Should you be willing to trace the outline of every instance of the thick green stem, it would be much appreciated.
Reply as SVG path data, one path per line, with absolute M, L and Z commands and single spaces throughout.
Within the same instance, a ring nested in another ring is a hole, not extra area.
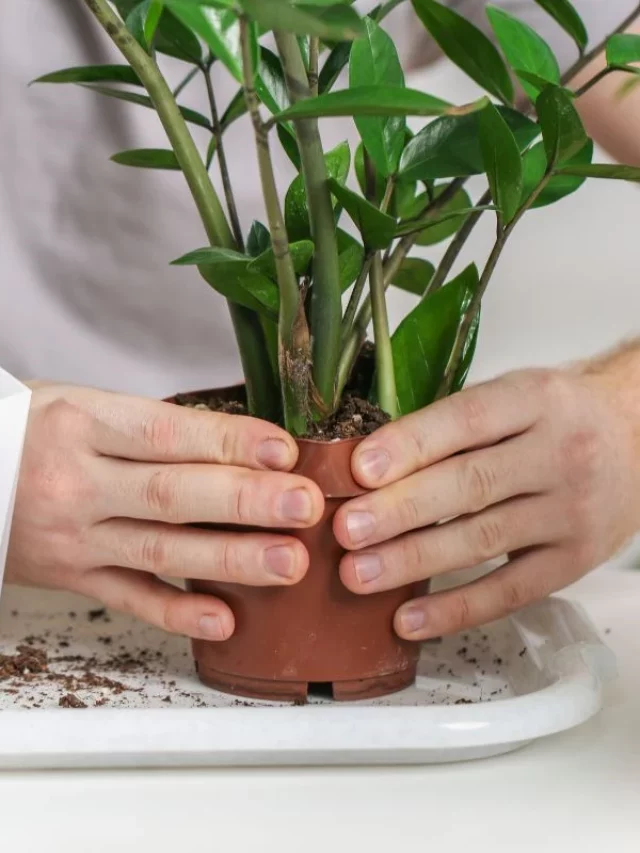
M 85 0 L 86 5 L 138 75 L 155 107 L 189 187 L 211 245 L 235 249 L 235 243 L 222 207 L 201 157 L 168 85 L 153 58 L 147 54 L 129 32 L 124 24 L 111 8 L 106 0 Z M 251 410 L 263 417 L 271 417 L 273 413 L 273 400 L 269 396 L 270 374 L 259 318 L 252 311 L 229 302 L 230 311 L 239 347 Z
M 356 313 L 362 297 L 373 259 L 373 254 L 366 254 L 362 267 L 354 286 L 342 322 L 342 340 L 344 344 L 351 333 Z
M 376 385 L 378 404 L 394 419 L 398 417 L 398 408 L 393 357 L 390 334 L 383 276 L 381 257 L 379 253 L 374 256 L 370 274 L 370 281 L 371 303 L 374 331 L 376 370 Z
M 581 86 L 575 90 L 574 95 L 576 99 L 579 98 L 616 69 L 611 67 L 606 67 L 599 72 L 587 81 Z
M 319 42 L 319 38 L 315 37 L 311 37 L 309 41 L 309 64 L 308 77 L 309 89 L 312 96 L 318 96 L 319 72 L 319 51 L 320 47 Z
M 240 20 L 245 98 L 254 129 L 258 162 L 265 207 L 268 219 L 280 293 L 279 326 L 279 358 L 281 385 L 286 428 L 295 436 L 306 433 L 307 425 L 309 378 L 309 336 L 303 303 L 289 248 L 289 242 L 274 173 L 267 131 L 260 115 L 259 101 L 255 87 L 255 75 L 248 35 L 248 22 L 243 16 Z
M 339 356 L 342 312 L 338 254 L 333 206 L 328 186 L 328 176 L 317 121 L 313 119 L 294 122 L 299 144 L 303 175 L 308 202 L 312 239 L 315 245 L 314 260 L 314 277 L 311 298 L 311 335 L 313 343 L 313 375 L 316 388 L 325 410 L 330 410 L 333 404 L 336 375 Z M 288 33 L 276 32 L 276 40 L 285 73 L 290 100 L 294 103 L 310 96 L 306 71 L 296 37 Z M 323 411 L 315 411 L 316 416 L 322 415 Z

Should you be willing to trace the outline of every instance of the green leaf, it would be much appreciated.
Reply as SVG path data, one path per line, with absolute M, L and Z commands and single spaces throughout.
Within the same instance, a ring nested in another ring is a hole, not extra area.
M 204 279 L 209 283 L 211 287 L 232 301 L 263 314 L 266 312 L 271 318 L 277 316 L 279 308 L 279 293 L 277 285 L 267 277 L 248 268 L 253 259 L 232 250 L 208 247 L 191 252 L 172 262 L 175 265 L 196 265 Z
M 627 165 L 613 164 L 571 165 L 567 163 L 557 171 L 557 174 L 585 178 L 611 179 L 635 182 L 640 182 L 640 167 Z
M 270 233 L 264 224 L 257 220 L 253 220 L 246 242 L 247 251 L 251 257 L 256 258 L 268 249 L 271 245 L 271 240 Z
M 562 89 L 554 86 L 549 86 L 541 93 L 536 102 L 536 106 L 549 166 L 553 167 L 574 156 L 588 142 L 588 137 L 570 95 Z
M 237 16 L 233 10 L 208 8 L 178 0 L 164 0 L 180 21 L 203 39 L 215 57 L 221 61 L 238 81 L 242 83 L 242 60 L 240 38 L 240 26 Z M 254 68 L 258 69 L 259 51 L 257 35 L 255 27 L 249 27 Z
M 326 93 L 315 98 L 304 99 L 273 117 L 273 121 L 280 122 L 296 119 L 319 117 L 354 116 L 435 116 L 450 112 L 456 108 L 436 97 L 409 88 L 401 89 L 390 86 L 361 87 L 356 90 L 342 90 Z
M 285 221 L 289 240 L 295 242 L 311 238 L 311 231 L 305 186 L 302 173 L 294 179 L 287 192 L 285 199 Z M 328 175 L 341 185 L 345 183 L 349 172 L 350 164 L 350 149 L 347 141 L 341 143 L 325 155 L 325 162 Z
M 388 247 L 395 235 L 396 222 L 394 218 L 384 213 L 365 199 L 345 187 L 334 179 L 329 179 L 329 187 L 332 193 L 344 208 L 358 229 L 362 236 L 365 246 L 369 249 L 384 249 Z
M 324 63 L 319 75 L 318 86 L 319 95 L 331 90 L 349 61 L 352 45 L 351 41 L 340 42 L 332 49 Z
M 122 83 L 136 85 L 142 85 L 135 71 L 127 65 L 99 65 L 97 66 L 87 66 L 68 68 L 44 75 L 32 81 L 32 83 L 54 83 L 58 84 L 67 83 L 94 83 L 98 82 L 111 83 Z
M 476 83 L 502 101 L 512 103 L 514 95 L 513 86 L 507 67 L 491 41 L 472 23 L 461 15 L 433 0 L 412 0 L 415 11 L 444 53 Z
M 426 260 L 419 258 L 406 258 L 402 263 L 392 279 L 391 284 L 403 290 L 422 297 L 435 271 L 433 264 Z
M 488 6 L 486 10 L 491 25 L 504 54 L 513 69 L 523 70 L 536 75 L 547 83 L 560 83 L 560 70 L 556 57 L 549 46 L 530 26 L 497 7 Z M 521 77 L 523 87 L 528 96 L 534 100 L 544 86 L 535 86 Z
M 114 89 L 98 84 L 91 84 L 79 83 L 83 87 L 106 96 L 132 103 L 152 109 L 155 109 L 151 100 L 148 96 L 124 90 Z M 180 111 L 186 121 L 207 129 L 211 131 L 211 126 L 209 120 L 201 114 L 189 108 L 184 107 L 180 107 Z
M 421 231 L 415 243 L 420 246 L 434 245 L 450 238 L 459 230 L 472 207 L 471 199 L 465 190 L 461 189 L 454 196 L 440 211 L 437 218 Z M 424 193 L 416 197 L 410 216 L 416 217 L 425 209 L 428 203 L 428 195 Z M 433 191 L 434 198 L 438 198 L 440 194 L 446 190 L 448 185 L 436 186 Z
M 343 293 L 354 283 L 360 272 L 364 261 L 364 248 L 356 239 L 342 229 L 337 229 L 337 239 L 339 258 L 339 275 L 341 291 Z
M 289 132 L 285 125 L 277 125 L 277 132 L 278 138 L 286 154 L 296 171 L 300 172 L 301 168 L 301 159 L 297 141 L 295 137 Z
M 510 223 L 519 209 L 523 184 L 522 163 L 518 145 L 510 129 L 496 108 L 491 103 L 480 113 L 479 120 L 480 143 L 492 198 L 498 209 L 498 219 L 504 226 Z
M 611 66 L 625 65 L 640 62 L 640 35 L 627 33 L 612 35 L 607 41 L 606 50 L 606 55 L 607 63 Z
M 180 170 L 180 166 L 173 150 L 167 149 L 134 149 L 120 152 L 114 155 L 110 158 L 113 162 L 124 165 L 133 167 L 166 170 Z
M 528 93 L 530 89 L 532 100 L 534 100 L 541 91 L 549 85 L 549 81 L 544 79 L 540 76 L 522 69 L 514 68 L 515 73 L 523 84 L 523 87 Z M 528 89 L 524 84 L 530 84 Z
M 453 177 L 465 177 L 483 172 L 484 166 L 479 137 L 479 111 L 460 116 L 443 116 L 428 124 L 408 144 L 401 159 L 399 175 L 404 179 L 425 180 Z M 521 152 L 539 135 L 539 127 L 524 115 L 510 108 L 498 107 L 498 111 L 515 137 Z
M 480 206 L 470 206 L 454 210 L 448 213 L 438 213 L 433 215 L 432 220 L 425 217 L 423 221 L 401 223 L 396 232 L 396 236 L 402 236 L 420 231 L 420 238 L 416 241 L 416 245 L 430 245 L 448 238 L 458 231 L 462 224 L 461 220 L 474 213 L 497 209 L 491 205 L 482 205 Z
M 531 193 L 543 178 L 547 170 L 547 159 L 544 144 L 540 142 L 527 151 L 523 158 L 523 190 L 522 199 L 523 203 L 528 199 Z M 531 206 L 533 208 L 540 208 L 556 202 L 576 191 L 584 183 L 585 178 L 575 177 L 555 174 L 550 180 Z M 590 164 L 593 154 L 593 143 L 590 139 L 585 146 L 575 155 L 566 162 L 566 166 Z
M 369 17 L 365 20 L 366 36 L 353 44 L 350 61 L 350 78 L 349 85 L 352 90 L 373 85 L 404 87 L 404 75 L 394 42 L 387 33 Z M 386 178 L 397 171 L 405 140 L 406 116 L 376 117 L 355 117 L 355 123 L 367 151 L 382 176 Z
M 289 249 L 296 275 L 301 276 L 306 274 L 314 254 L 314 244 L 310 241 L 304 240 L 298 242 L 290 243 Z M 265 275 L 277 282 L 277 272 L 274 253 L 271 246 L 249 263 L 248 269 Z
M 392 346 L 398 401 L 401 414 L 405 415 L 423 408 L 434 401 L 454 345 L 461 318 L 469 304 L 478 285 L 478 273 L 475 265 L 471 265 L 452 281 L 423 300 L 401 322 L 392 337 Z
M 202 60 L 202 52 L 199 41 L 189 28 L 183 25 L 166 7 L 157 26 L 154 41 L 154 48 L 161 53 L 192 64 L 199 64 Z M 114 4 L 124 21 L 140 0 L 114 0 Z
M 145 51 L 151 52 L 152 45 L 159 22 L 163 11 L 163 4 L 157 0 L 144 0 L 144 2 L 140 3 L 129 13 L 125 22 L 127 27 Z
M 256 79 L 256 90 L 261 101 L 271 113 L 277 113 L 287 108 L 290 104 L 284 73 L 280 59 L 271 51 L 264 47 L 260 47 L 260 65 L 259 74 Z M 290 123 L 286 123 L 279 126 L 295 140 L 295 133 Z
M 572 4 L 569 0 L 535 0 L 535 2 L 549 14 L 565 31 L 575 42 L 581 53 L 585 51 L 588 41 L 588 35 L 584 24 L 580 16 Z
M 363 31 L 362 21 L 354 10 L 344 5 L 333 5 L 322 10 L 315 9 L 311 6 L 295 6 L 288 0 L 239 0 L 239 4 L 247 15 L 258 23 L 265 31 L 274 30 L 283 30 L 300 35 L 307 35 L 327 39 L 353 39 L 359 37 Z

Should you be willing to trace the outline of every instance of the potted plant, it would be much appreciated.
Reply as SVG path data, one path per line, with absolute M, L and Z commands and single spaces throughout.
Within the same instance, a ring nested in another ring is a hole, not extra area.
M 156 110 L 170 142 L 166 149 L 117 152 L 112 159 L 127 166 L 182 170 L 205 228 L 207 244 L 173 262 L 197 267 L 205 281 L 228 300 L 244 371 L 243 387 L 176 396 L 175 403 L 242 410 L 283 425 L 299 442 L 298 472 L 315 480 L 327 498 L 323 520 L 314 528 L 299 534 L 312 558 L 306 578 L 294 588 L 258 589 L 198 581 L 193 588 L 225 598 L 234 611 L 237 628 L 231 640 L 217 644 L 195 641 L 194 651 L 201 679 L 222 690 L 266 698 L 305 699 L 310 685 L 323 685 L 335 698 L 362 698 L 400 689 L 414 679 L 418 650 L 393 634 L 392 615 L 416 591 L 408 588 L 359 598 L 342 585 L 337 572 L 341 551 L 331 529 L 336 507 L 361 491 L 350 475 L 350 456 L 357 441 L 381 424 L 418 409 L 462 388 L 474 353 L 482 299 L 507 240 L 526 212 L 560 200 L 590 178 L 640 179 L 640 168 L 592 164 L 593 146 L 576 111 L 575 100 L 612 69 L 639 74 L 640 37 L 623 34 L 632 16 L 603 44 L 586 54 L 587 32 L 570 0 L 536 0 L 576 42 L 578 59 L 563 77 L 550 47 L 531 28 L 497 7 L 486 10 L 499 47 L 465 18 L 435 0 L 411 0 L 418 18 L 443 51 L 488 94 L 462 107 L 406 86 L 396 47 L 384 28 L 384 18 L 402 0 L 389 0 L 361 18 L 350 3 L 325 0 L 83 0 L 123 55 L 127 64 L 67 69 L 42 77 L 41 82 L 70 82 Z M 243 232 L 234 200 L 232 166 L 225 151 L 225 130 L 243 118 L 253 130 L 266 217 Z M 496 237 L 479 269 L 474 263 L 455 276 L 450 273 L 469 235 L 482 214 L 496 217 Z M 353 117 L 362 142 L 352 155 L 347 142 L 325 152 L 318 125 L 326 117 Z M 389 329 L 385 293 L 392 286 L 416 294 L 416 305 L 393 332 Z M 198 75 L 206 80 L 210 117 L 177 105 L 181 91 Z M 238 82 L 237 96 L 220 112 L 210 74 L 213 63 L 221 63 Z M 298 174 L 283 195 L 276 184 L 270 151 L 282 144 Z M 184 82 L 172 93 L 157 63 L 166 53 L 187 63 Z M 605 47 L 608 67 L 575 92 L 566 86 Z M 445 240 L 450 244 L 437 268 L 412 250 Z M 486 174 L 489 189 L 474 202 L 463 187 L 470 175 Z M 198 151 L 188 125 L 207 127 L 212 137 L 207 152 Z M 409 131 L 407 116 L 430 118 L 419 133 Z M 225 203 L 219 198 L 208 171 L 219 168 Z M 343 69 L 349 81 L 337 87 Z M 366 340 L 372 322 L 373 343 Z

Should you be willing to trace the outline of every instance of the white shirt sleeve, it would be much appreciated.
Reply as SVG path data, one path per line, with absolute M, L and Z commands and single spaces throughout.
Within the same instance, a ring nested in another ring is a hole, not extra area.
M 3 579 L 20 465 L 27 423 L 31 394 L 30 390 L 0 368 L 0 588 Z

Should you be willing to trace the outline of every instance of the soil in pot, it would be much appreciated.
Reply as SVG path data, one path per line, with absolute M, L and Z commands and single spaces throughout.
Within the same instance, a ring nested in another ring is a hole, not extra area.
M 326 423 L 313 427 L 312 437 L 298 440 L 300 453 L 296 472 L 317 482 L 325 497 L 325 512 L 320 522 L 311 529 L 294 532 L 310 553 L 310 567 L 304 579 L 296 586 L 284 588 L 259 588 L 197 580 L 190 584 L 195 591 L 212 594 L 226 601 L 234 613 L 237 627 L 233 636 L 223 643 L 193 641 L 193 650 L 200 679 L 207 685 L 225 692 L 262 699 L 305 702 L 310 694 L 318 694 L 340 700 L 356 700 L 393 693 L 413 683 L 420 647 L 400 639 L 393 630 L 393 617 L 397 608 L 420 592 L 415 586 L 364 596 L 355 595 L 342 584 L 337 567 L 344 552 L 333 535 L 332 523 L 335 512 L 346 501 L 364 492 L 351 476 L 350 460 L 357 443 L 389 419 L 382 411 L 350 393 L 340 411 Z M 245 413 L 242 388 L 234 388 L 176 396 L 172 402 L 193 407 L 233 413 Z

